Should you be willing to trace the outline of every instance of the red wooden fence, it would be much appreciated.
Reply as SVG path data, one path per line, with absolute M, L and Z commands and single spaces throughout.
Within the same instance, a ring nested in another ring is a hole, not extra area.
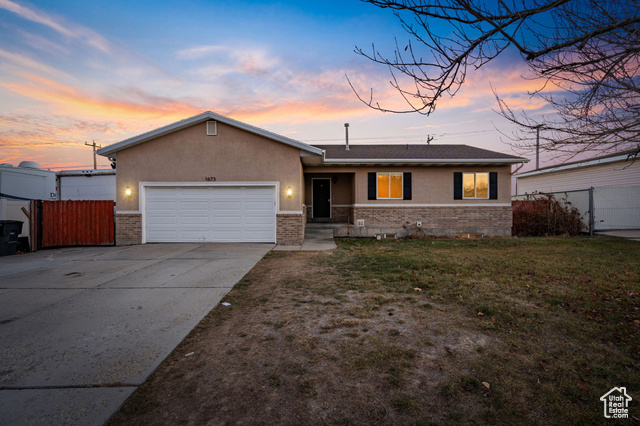
M 91 200 L 89 201 L 42 201 L 42 247 L 74 246 L 89 245 L 113 245 L 115 240 L 114 231 L 114 201 Z

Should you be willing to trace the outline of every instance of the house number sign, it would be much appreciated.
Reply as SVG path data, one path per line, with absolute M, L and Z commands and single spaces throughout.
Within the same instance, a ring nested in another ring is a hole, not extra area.
M 216 181 L 216 177 L 204 177 L 204 180 L 208 182 L 212 182 Z

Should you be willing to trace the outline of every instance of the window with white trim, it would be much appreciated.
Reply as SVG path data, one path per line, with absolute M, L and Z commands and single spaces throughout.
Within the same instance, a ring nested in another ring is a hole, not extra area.
M 377 199 L 403 199 L 403 173 L 377 173 Z
M 479 173 L 469 173 L 465 172 L 463 175 L 463 199 L 489 199 L 489 173 L 485 172 Z

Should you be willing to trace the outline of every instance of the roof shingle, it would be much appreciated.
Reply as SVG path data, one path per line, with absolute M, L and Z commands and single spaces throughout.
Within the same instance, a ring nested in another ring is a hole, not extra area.
M 519 157 L 488 150 L 465 145 L 414 145 L 411 144 L 407 145 L 350 145 L 349 150 L 345 150 L 345 145 L 312 145 L 326 151 L 325 158 L 332 160 L 363 160 L 367 159 L 376 160 L 401 160 L 403 159 L 414 160 L 490 160 L 494 159 L 501 160 L 513 160 L 516 162 L 526 160 Z

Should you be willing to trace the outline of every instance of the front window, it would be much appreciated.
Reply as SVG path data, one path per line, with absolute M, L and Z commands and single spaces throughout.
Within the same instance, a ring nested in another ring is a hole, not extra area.
M 403 199 L 403 173 L 377 173 L 377 199 Z
M 468 199 L 489 199 L 489 173 L 463 173 L 463 198 Z

